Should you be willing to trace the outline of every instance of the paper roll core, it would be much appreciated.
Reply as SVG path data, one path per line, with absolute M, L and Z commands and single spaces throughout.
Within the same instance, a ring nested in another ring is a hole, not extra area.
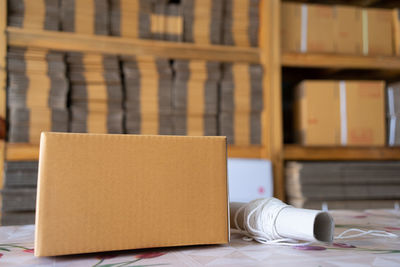
M 309 241 L 314 242 L 316 241 L 330 243 L 333 241 L 334 233 L 334 223 L 333 219 L 329 213 L 318 210 L 301 209 L 290 206 L 286 206 L 277 214 L 274 225 L 277 232 L 282 238 L 291 238 L 297 240 Z M 241 206 L 248 204 L 246 203 L 236 203 L 230 203 L 231 228 L 236 228 L 234 221 L 234 216 Z M 238 225 L 241 229 L 245 229 L 244 214 L 244 209 L 242 209 L 237 216 L 237 221 Z

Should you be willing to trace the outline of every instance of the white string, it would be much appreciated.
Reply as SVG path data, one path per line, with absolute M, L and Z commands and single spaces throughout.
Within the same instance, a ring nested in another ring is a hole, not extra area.
M 370 236 L 385 237 L 395 238 L 399 237 L 396 234 L 385 231 L 375 230 L 369 230 L 367 231 L 355 228 L 351 228 L 344 231 L 342 233 L 335 237 L 335 239 L 343 239 L 352 238 L 370 235 Z M 348 235 L 346 235 L 346 234 L 351 232 L 358 232 L 358 234 Z
M 314 242 L 303 242 L 291 238 L 287 238 L 280 236 L 276 229 L 276 221 L 279 214 L 284 208 L 292 207 L 275 198 L 266 198 L 264 199 L 257 199 L 239 207 L 234 215 L 234 224 L 236 228 L 232 231 L 244 235 L 243 240 L 248 241 L 254 240 L 260 243 L 274 245 L 293 246 L 308 245 Z M 370 230 L 366 231 L 360 229 L 352 228 L 346 230 L 333 239 L 346 239 L 370 235 L 371 236 L 397 238 L 397 235 L 389 232 L 377 230 Z M 243 212 L 243 228 L 240 227 L 238 223 L 238 217 L 241 212 Z M 347 234 L 353 232 L 357 232 L 357 234 L 347 235 Z
M 307 245 L 312 242 L 300 242 L 290 238 L 286 238 L 279 235 L 276 229 L 276 220 L 281 210 L 290 206 L 275 198 L 266 198 L 264 199 L 260 199 L 254 200 L 245 205 L 243 205 L 234 213 L 234 224 L 238 233 L 245 235 L 244 240 L 249 241 L 254 240 L 260 243 L 274 245 L 296 246 L 301 245 Z M 243 210 L 243 225 L 244 229 L 241 228 L 238 223 L 238 216 Z

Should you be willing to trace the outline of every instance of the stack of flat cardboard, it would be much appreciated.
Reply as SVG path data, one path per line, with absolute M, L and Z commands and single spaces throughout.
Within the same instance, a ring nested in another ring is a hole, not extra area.
M 400 162 L 292 162 L 288 162 L 286 166 L 286 185 L 289 202 L 297 207 L 310 208 L 321 208 L 320 204 L 326 202 L 330 208 L 367 208 L 371 207 L 380 208 L 393 208 L 395 202 L 400 200 Z
M 281 36 L 282 50 L 289 52 L 315 52 L 353 54 L 376 55 L 393 55 L 394 51 L 393 43 L 393 14 L 392 10 L 344 6 L 322 5 L 309 4 L 289 3 L 286 2 L 282 4 L 281 25 Z
M 296 87 L 296 96 L 294 108 L 294 128 L 296 132 L 296 141 L 303 145 L 326 146 L 383 146 L 385 143 L 385 97 L 384 93 L 385 83 L 382 81 L 353 81 L 305 80 Z
M 59 5 L 58 0 L 40 0 L 36 1 L 16 0 L 12 1 L 8 1 L 8 15 L 7 17 L 9 26 L 21 27 L 29 29 L 46 30 L 59 30 Z
M 150 56 L 136 56 L 138 57 L 122 56 L 124 79 L 125 91 L 125 101 L 124 105 L 126 113 L 125 125 L 127 133 L 136 134 L 173 134 L 172 115 L 172 104 L 171 100 L 172 88 L 172 72 L 169 60 L 165 59 L 157 58 Z
M 64 53 L 52 52 L 46 50 L 30 48 L 28 49 L 22 48 L 10 47 L 7 56 L 7 65 L 9 82 L 8 87 L 9 127 L 9 142 L 24 142 L 38 144 L 41 131 L 68 131 L 68 117 L 67 104 L 68 82 L 65 75 L 66 67 L 64 61 Z
M 182 0 L 182 4 L 184 21 L 184 42 L 192 42 L 202 44 L 221 44 L 222 42 L 221 38 L 222 32 L 223 12 L 224 0 Z
M 91 34 L 102 35 L 108 35 L 109 31 L 109 9 L 107 0 L 61 0 L 61 27 L 63 31 L 69 32 L 73 32 L 81 34 L 86 34 L 93 35 Z
M 111 35 L 134 38 L 139 38 L 151 39 L 151 31 L 150 27 L 151 15 L 153 7 L 153 1 L 147 0 L 110 0 L 110 9 Z
M 219 126 L 219 134 L 227 136 L 229 144 L 242 145 L 261 144 L 261 113 L 263 109 L 263 88 L 262 83 L 263 71 L 261 65 L 242 63 L 225 63 L 223 66 L 223 76 L 220 89 L 220 103 Z
M 2 210 L 1 225 L 14 225 L 33 224 L 35 220 L 35 209 L 36 191 L 38 168 L 38 162 L 20 161 L 16 161 L 12 162 L 5 162 L 4 167 L 4 187 L 2 191 Z
M 225 0 L 224 13 L 223 39 L 223 43 L 227 45 L 231 45 L 248 47 L 250 46 L 254 47 L 258 46 L 259 24 L 259 0 Z
M 195 135 L 199 136 L 206 135 L 217 135 L 218 90 L 218 84 L 221 74 L 221 65 L 217 62 L 209 62 L 201 60 L 176 60 L 174 63 L 175 77 L 173 89 L 174 123 L 175 134 L 184 135 Z
M 111 35 L 135 38 L 181 41 L 183 32 L 183 18 L 181 8 L 179 4 L 169 3 L 165 0 L 111 0 Z
M 123 95 L 120 75 L 119 64 L 117 57 L 112 55 L 107 55 L 84 53 L 70 53 L 67 58 L 69 66 L 69 76 L 71 84 L 71 109 L 72 113 L 71 124 L 71 132 L 77 132 L 100 133 L 123 133 L 123 112 L 122 105 Z
M 398 83 L 393 83 L 388 85 L 387 94 L 387 116 L 388 144 L 391 146 L 400 146 L 400 83 L 396 82 Z

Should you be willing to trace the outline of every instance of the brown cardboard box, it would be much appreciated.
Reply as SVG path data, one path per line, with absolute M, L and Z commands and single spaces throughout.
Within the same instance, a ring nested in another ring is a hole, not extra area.
M 385 93 L 384 95 L 385 83 L 382 81 L 346 81 L 346 100 L 347 122 L 347 145 L 352 146 L 360 146 L 364 145 L 373 146 L 383 146 L 385 143 L 385 135 L 386 131 L 385 126 Z
M 335 6 L 335 33 L 334 37 L 335 45 L 335 52 L 343 54 L 363 54 L 363 46 L 362 23 L 362 13 L 360 8 L 348 6 Z
M 311 5 L 291 3 L 282 3 L 281 26 L 281 36 L 282 50 L 286 52 L 335 52 L 334 39 L 334 9 L 332 6 L 324 5 Z
M 363 24 L 363 46 L 364 54 L 373 55 L 394 55 L 393 34 L 393 10 L 368 8 L 362 10 Z
M 303 81 L 296 89 L 295 116 L 295 123 L 296 137 L 297 141 L 303 145 L 340 145 L 340 107 L 338 91 L 338 83 L 335 81 Z
M 281 6 L 281 43 L 282 51 L 287 52 L 300 52 L 301 44 L 301 4 L 287 2 L 283 2 Z
M 296 89 L 295 116 L 295 126 L 297 142 L 304 145 L 319 145 L 323 146 L 336 145 L 361 146 L 380 146 L 385 144 L 385 114 L 384 81 L 303 81 Z
M 36 221 L 35 256 L 47 256 L 104 251 L 154 247 L 207 244 L 220 244 L 229 242 L 229 234 L 226 162 L 226 137 L 198 137 L 90 134 L 42 133 L 41 137 Z

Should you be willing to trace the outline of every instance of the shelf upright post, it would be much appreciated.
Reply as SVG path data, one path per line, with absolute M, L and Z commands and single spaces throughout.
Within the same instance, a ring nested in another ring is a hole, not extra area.
M 264 86 L 264 99 L 263 124 L 262 128 L 263 136 L 262 142 L 264 148 L 261 157 L 270 159 L 273 167 L 274 191 L 274 196 L 284 201 L 285 195 L 283 173 L 283 145 L 282 122 L 282 103 L 281 80 L 281 62 L 280 39 L 280 12 L 281 0 L 264 0 L 261 2 L 260 15 L 260 39 L 261 61 L 264 71 L 263 88 Z
M 0 190 L 3 188 L 3 176 L 4 162 L 5 144 L 4 139 L 1 139 L 5 137 L 6 131 L 5 127 L 6 125 L 5 121 L 6 117 L 6 64 L 7 42 L 6 36 L 7 18 L 7 0 L 0 0 Z M 2 199 L 0 195 L 0 205 L 1 207 Z M 0 212 L 0 219 L 1 217 L 1 210 Z

